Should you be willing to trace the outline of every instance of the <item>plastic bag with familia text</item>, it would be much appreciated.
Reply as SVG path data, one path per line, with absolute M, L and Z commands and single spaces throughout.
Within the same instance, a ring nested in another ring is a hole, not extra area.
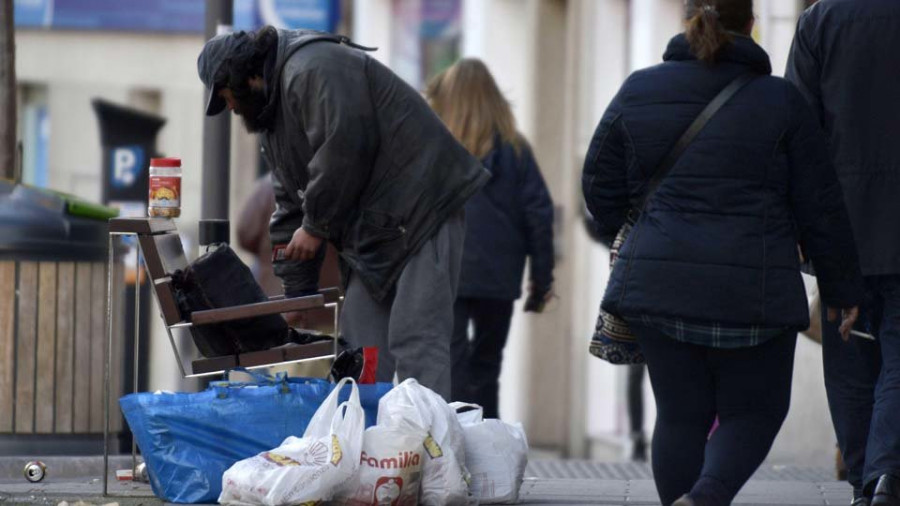
M 330 500 L 338 489 L 355 475 L 359 467 L 365 422 L 356 384 L 352 379 L 348 378 L 340 381 L 312 418 L 302 438 L 290 436 L 277 448 L 238 462 L 225 472 L 223 479 L 223 490 L 218 502 L 223 504 L 275 506 L 293 504 L 315 504 Z M 351 393 L 348 401 L 338 405 L 338 397 L 342 388 L 347 383 L 351 383 Z
M 417 506 L 421 484 L 424 444 L 427 434 L 423 428 L 409 423 L 400 425 L 371 427 L 365 431 L 359 471 L 354 477 L 337 495 L 333 504 L 339 506 Z
M 424 447 L 420 504 L 427 506 L 455 506 L 469 504 L 468 489 L 469 475 L 465 465 L 465 442 L 461 426 L 453 409 L 436 393 L 420 384 L 414 379 L 408 379 L 383 396 L 379 403 L 378 426 L 387 427 L 405 427 L 409 425 L 421 427 L 427 432 Z

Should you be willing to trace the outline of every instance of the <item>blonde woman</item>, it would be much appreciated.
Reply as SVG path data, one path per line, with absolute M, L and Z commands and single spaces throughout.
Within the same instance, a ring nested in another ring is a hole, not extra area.
M 502 355 L 510 325 L 514 301 L 521 296 L 522 278 L 527 257 L 529 261 L 529 293 L 524 310 L 540 312 L 552 288 L 554 263 L 552 239 L 553 205 L 547 188 L 528 144 L 517 131 L 511 108 L 484 63 L 475 59 L 463 59 L 433 79 L 427 87 L 426 95 L 432 107 L 458 141 L 483 163 L 492 176 L 488 183 L 466 203 L 467 225 L 462 266 L 455 308 L 454 336 L 451 346 L 452 366 L 452 396 L 454 400 L 474 402 L 483 406 L 485 417 L 498 417 L 498 394 Z M 472 337 L 467 333 L 471 323 L 474 329 Z

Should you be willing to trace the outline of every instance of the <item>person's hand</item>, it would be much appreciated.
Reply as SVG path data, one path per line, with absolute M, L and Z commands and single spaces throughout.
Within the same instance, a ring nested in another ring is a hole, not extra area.
M 842 338 L 845 342 L 849 340 L 851 330 L 859 315 L 858 305 L 850 308 L 839 309 L 830 307 L 827 308 L 827 318 L 829 322 L 834 322 L 841 318 L 841 323 L 839 327 L 839 331 Z
M 312 235 L 300 227 L 294 233 L 290 242 L 285 251 L 285 257 L 290 260 L 297 261 L 302 261 L 309 260 L 314 258 L 323 240 L 323 239 Z
M 524 306 L 524 312 L 542 313 L 547 303 L 552 297 L 552 290 L 550 287 L 536 288 L 533 284 L 529 283 L 528 291 L 529 293 Z

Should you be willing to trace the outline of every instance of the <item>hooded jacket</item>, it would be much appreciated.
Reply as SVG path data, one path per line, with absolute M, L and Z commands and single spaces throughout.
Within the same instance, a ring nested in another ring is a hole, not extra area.
M 275 62 L 266 79 L 272 126 L 262 137 L 263 153 L 276 178 L 276 209 L 270 227 L 273 243 L 287 242 L 300 225 L 310 234 L 330 241 L 339 249 L 341 256 L 376 300 L 385 299 L 411 256 L 490 178 L 488 171 L 457 142 L 419 94 L 388 69 L 363 51 L 344 45 L 345 39 L 329 34 L 309 30 L 279 31 Z
M 850 225 L 837 177 L 829 160 L 825 137 L 801 94 L 787 81 L 772 76 L 768 55 L 751 38 L 739 36 L 720 53 L 717 64 L 710 66 L 695 59 L 683 34 L 671 39 L 662 64 L 633 73 L 610 104 L 592 139 L 583 172 L 583 188 L 587 204 L 602 234 L 612 236 L 624 224 L 627 211 L 640 202 L 647 181 L 682 133 L 708 103 L 738 75 L 751 72 L 759 75 L 718 111 L 679 158 L 648 203 L 621 250 L 612 271 L 603 302 L 604 310 L 625 316 L 658 316 L 742 326 L 807 328 L 809 321 L 806 295 L 799 268 L 798 243 L 802 245 L 818 272 L 821 297 L 829 306 L 845 308 L 857 305 L 862 300 L 862 280 Z

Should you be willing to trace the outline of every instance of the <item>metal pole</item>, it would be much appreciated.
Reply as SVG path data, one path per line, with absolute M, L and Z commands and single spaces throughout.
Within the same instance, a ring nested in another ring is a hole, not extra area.
M 112 307 L 114 256 L 114 235 L 109 235 L 108 251 L 107 310 L 107 346 L 105 363 L 104 368 L 104 380 L 105 384 L 104 399 L 104 439 L 103 443 L 104 451 L 104 455 L 103 496 L 107 496 L 108 492 L 109 456 L 110 407 L 110 389 L 113 334 L 112 313 Z
M 182 357 L 176 344 L 171 329 L 173 328 L 166 324 L 166 329 L 170 343 L 175 355 L 178 362 L 180 372 L 183 378 L 187 376 Z
M 138 244 L 136 255 L 135 302 L 134 344 L 133 355 L 133 393 L 137 393 L 139 389 L 139 376 L 140 344 L 140 298 L 141 286 L 142 252 L 140 245 Z M 136 453 L 137 452 L 136 439 L 132 433 L 132 478 L 136 475 L 137 470 Z
M 203 139 L 202 176 L 201 219 L 228 219 L 229 200 L 230 138 L 230 114 L 226 111 L 216 116 L 204 118 Z M 205 36 L 207 40 L 222 32 L 231 31 L 233 19 L 233 0 L 206 0 Z M 208 99 L 208 90 L 205 94 L 204 107 Z
M 334 306 L 334 330 L 333 351 L 334 355 L 333 359 L 333 363 L 335 362 L 338 356 L 339 352 L 340 324 L 340 320 L 342 307 L 342 297 L 338 295 L 338 299 Z

